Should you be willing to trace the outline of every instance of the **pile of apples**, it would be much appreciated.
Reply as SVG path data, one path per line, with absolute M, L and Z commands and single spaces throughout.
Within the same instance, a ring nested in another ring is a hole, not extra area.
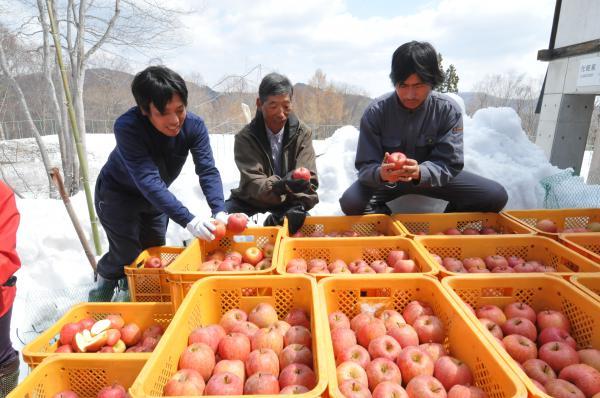
M 414 260 L 410 259 L 405 251 L 399 250 L 391 250 L 385 260 L 374 260 L 369 264 L 365 261 L 361 259 L 353 261 L 348 264 L 343 260 L 337 259 L 328 264 L 324 259 L 318 258 L 307 261 L 301 258 L 290 259 L 286 265 L 286 272 L 291 273 L 332 274 L 342 273 L 347 274 L 354 273 L 358 274 L 375 273 L 401 273 L 418 272 L 419 268 Z
M 433 398 L 486 397 L 486 393 L 474 386 L 472 372 L 466 364 L 458 359 L 451 357 L 442 344 L 445 338 L 444 326 L 427 303 L 415 300 L 408 303 L 401 313 L 395 310 L 384 310 L 377 316 L 363 311 L 350 320 L 343 312 L 337 311 L 329 314 L 329 323 L 336 365 L 336 375 L 340 391 L 347 398 L 418 398 Z
M 557 272 L 556 268 L 545 264 L 537 260 L 531 260 L 527 261 L 521 257 L 515 256 L 506 257 L 499 255 L 490 255 L 483 258 L 479 257 L 473 257 L 463 258 L 462 261 L 453 257 L 448 257 L 442 258 L 435 254 L 431 253 L 432 257 L 442 266 L 447 270 L 451 272 L 464 273 L 512 273 L 537 272 Z
M 536 313 L 532 307 L 522 302 L 514 302 L 507 305 L 503 309 L 494 305 L 483 305 L 473 312 L 481 322 L 500 343 L 540 390 L 555 398 L 600 398 L 600 350 L 592 348 L 582 348 L 577 352 L 577 343 L 570 334 L 571 326 L 568 318 L 562 312 L 548 309 Z
M 477 229 L 473 227 L 469 227 L 465 228 L 461 231 L 459 229 L 452 227 L 440 232 L 435 233 L 434 235 L 492 235 L 501 234 L 495 228 L 487 226 L 489 227 L 482 227 L 481 229 Z M 414 233 L 416 235 L 427 235 L 427 233 L 423 231 L 419 231 Z
M 138 352 L 152 352 L 164 332 L 163 327 L 157 324 L 152 325 L 143 331 L 135 322 L 126 323 L 119 314 L 109 314 L 103 319 L 96 321 L 91 318 L 85 318 L 78 322 L 71 322 L 64 324 L 60 330 L 57 353 L 88 353 L 92 352 L 107 353 Z
M 549 233 L 579 233 L 600 232 L 600 222 L 591 222 L 585 227 L 581 227 L 567 228 L 559 232 L 555 222 L 549 219 L 541 219 L 536 222 L 535 227 L 540 230 Z
M 96 397 L 99 398 L 129 398 L 130 396 L 124 387 L 117 383 L 115 383 L 110 386 L 106 386 L 99 391 Z M 54 395 L 53 398 L 79 398 L 78 394 L 71 390 L 64 390 Z
M 355 231 L 351 230 L 347 230 L 343 231 L 332 231 L 327 234 L 321 231 L 315 231 L 310 234 L 304 234 L 301 230 L 292 235 L 292 237 L 362 237 L 366 236 L 370 237 L 385 236 L 385 234 L 378 231 L 372 231 L 371 233 L 362 235 Z
M 279 320 L 276 310 L 269 303 L 260 303 L 248 313 L 238 309 L 232 309 L 225 313 L 218 323 L 197 328 L 189 334 L 188 345 L 179 358 L 178 371 L 169 379 L 164 388 L 165 396 L 211 395 L 297 394 L 311 391 L 316 385 L 317 379 L 313 369 L 312 339 L 309 315 L 301 309 L 292 309 L 283 320 Z
M 243 254 L 237 251 L 231 251 L 226 254 L 223 250 L 219 249 L 213 251 L 208 254 L 205 261 L 198 266 L 198 271 L 208 272 L 225 271 L 247 271 L 264 270 L 271 267 L 273 254 L 275 246 L 271 243 L 264 244 L 262 249 L 255 246 L 246 249 Z

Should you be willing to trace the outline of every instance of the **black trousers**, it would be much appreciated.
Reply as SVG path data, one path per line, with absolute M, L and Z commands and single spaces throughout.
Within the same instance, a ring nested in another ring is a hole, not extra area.
M 104 187 L 100 178 L 98 178 L 95 190 L 95 207 L 100 221 L 106 233 L 109 244 L 109 250 L 98 262 L 97 270 L 102 277 L 108 280 L 115 280 L 124 278 L 124 266 L 128 265 L 144 250 L 150 247 L 164 245 L 168 221 L 168 216 L 154 208 L 150 203 L 143 198 L 109 190 Z
M 0 317 L 0 368 L 5 364 L 9 362 L 19 355 L 15 349 L 14 351 L 10 337 L 10 330 L 12 309 L 11 307 L 4 315 Z
M 503 186 L 496 182 L 466 171 L 462 171 L 446 185 L 442 187 L 429 188 L 419 187 L 411 183 L 398 183 L 396 187 L 391 188 L 387 187 L 377 188 L 370 187 L 356 181 L 345 191 L 339 201 L 342 211 L 347 215 L 358 215 L 372 213 L 380 213 L 382 208 L 386 208 L 385 203 L 407 194 L 415 194 L 445 200 L 449 202 L 444 212 L 498 212 L 503 209 L 508 199 L 507 193 Z

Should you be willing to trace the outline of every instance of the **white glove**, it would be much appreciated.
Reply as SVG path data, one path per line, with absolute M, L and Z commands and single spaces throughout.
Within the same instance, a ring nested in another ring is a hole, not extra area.
M 215 225 L 210 221 L 213 219 L 204 219 L 197 216 L 191 222 L 187 224 L 186 229 L 195 237 L 208 241 L 212 241 L 214 239 L 214 235 L 211 232 L 215 230 Z
M 229 214 L 224 211 L 220 211 L 213 218 L 219 221 L 220 221 L 227 226 L 229 215 Z

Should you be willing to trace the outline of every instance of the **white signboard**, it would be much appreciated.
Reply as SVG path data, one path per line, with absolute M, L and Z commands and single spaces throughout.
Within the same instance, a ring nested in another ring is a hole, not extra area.
M 577 87 L 591 86 L 600 85 L 600 57 L 595 57 L 581 60 L 579 65 L 577 83 Z

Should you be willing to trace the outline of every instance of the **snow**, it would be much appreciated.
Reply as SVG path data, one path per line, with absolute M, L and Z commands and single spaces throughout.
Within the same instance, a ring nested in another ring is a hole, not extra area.
M 11 335 L 15 348 L 19 349 L 52 323 L 72 305 L 85 299 L 87 290 L 92 282 L 92 272 L 62 202 L 58 200 L 39 198 L 17 199 L 17 203 L 21 216 L 17 249 L 24 264 L 18 274 L 18 292 L 13 311 Z M 496 180 L 507 188 L 509 195 L 508 209 L 543 208 L 543 191 L 538 182 L 541 178 L 558 173 L 559 169 L 549 164 L 542 150 L 529 141 L 515 112 L 508 108 L 490 108 L 480 110 L 472 118 L 464 116 L 465 169 Z M 318 192 L 321 202 L 310 212 L 314 215 L 341 215 L 338 199 L 344 191 L 356 178 L 354 159 L 358 136 L 357 128 L 346 126 L 336 131 L 332 137 L 322 141 L 315 141 L 320 186 Z M 209 210 L 195 175 L 192 160 L 188 159 L 183 171 L 169 189 L 195 214 L 208 216 Z M 211 143 L 217 166 L 221 173 L 226 197 L 237 184 L 239 173 L 233 160 L 233 135 L 211 135 Z M 110 135 L 88 135 L 87 141 L 91 186 L 114 145 L 114 137 Z M 444 205 L 442 201 L 413 196 L 394 201 L 392 208 L 406 212 L 441 211 Z M 79 192 L 71 201 L 87 235 L 90 236 L 90 225 L 84 192 Z M 167 244 L 179 246 L 190 234 L 171 221 L 167 233 Z M 59 162 L 56 137 L 44 137 L 45 141 L 53 153 L 53 160 Z M 102 248 L 107 249 L 106 237 L 102 233 Z M 26 366 L 22 366 L 22 378 L 28 373 Z M 464 104 L 459 97 L 455 98 L 464 110 Z M 36 145 L 24 141 L 22 145 Z M 30 168 L 41 166 L 30 164 Z M 262 222 L 262 216 L 255 221 Z

